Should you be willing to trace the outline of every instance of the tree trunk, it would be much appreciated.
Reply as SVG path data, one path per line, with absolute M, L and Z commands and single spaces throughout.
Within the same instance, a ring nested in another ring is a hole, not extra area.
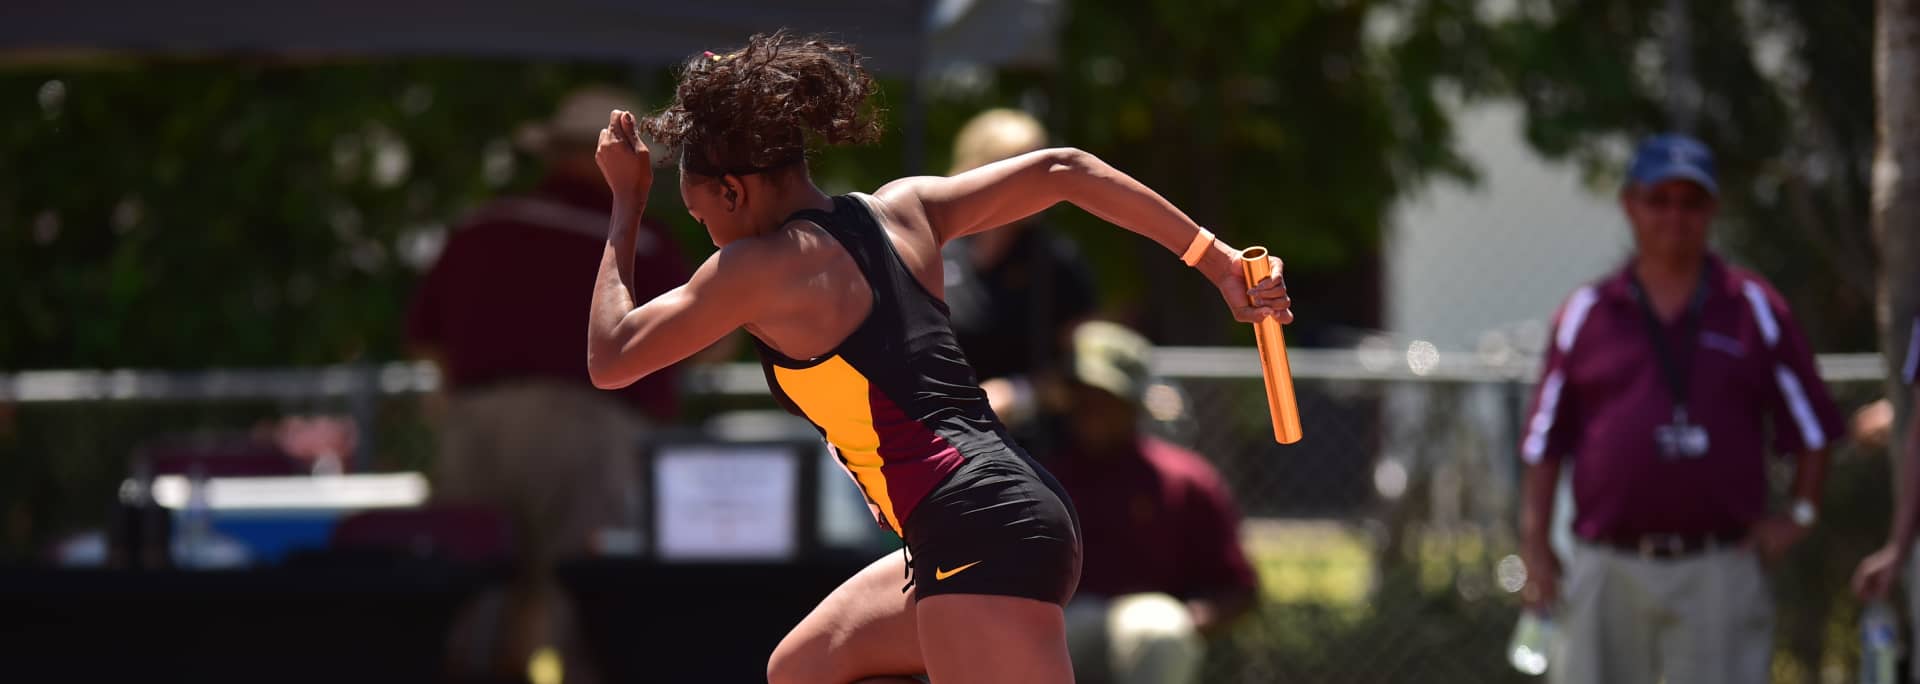
M 1899 416 L 1890 443 L 1894 464 L 1904 464 L 1900 456 L 1909 393 L 1899 376 L 1915 314 L 1920 311 L 1920 0 L 1879 0 L 1877 6 L 1875 61 L 1878 147 L 1873 169 L 1872 206 L 1873 233 L 1883 256 L 1877 314 L 1882 346 L 1888 360 L 1888 391 Z

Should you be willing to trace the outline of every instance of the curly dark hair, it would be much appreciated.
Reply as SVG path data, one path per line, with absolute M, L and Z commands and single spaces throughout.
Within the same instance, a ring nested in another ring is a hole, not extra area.
M 810 145 L 864 144 L 877 140 L 882 132 L 879 111 L 867 101 L 875 86 L 855 48 L 816 37 L 795 36 L 783 31 L 752 36 L 743 48 L 724 54 L 708 53 L 692 58 L 682 71 L 672 103 L 640 123 L 642 130 L 662 145 L 680 150 L 682 168 L 707 176 L 761 172 L 803 160 Z

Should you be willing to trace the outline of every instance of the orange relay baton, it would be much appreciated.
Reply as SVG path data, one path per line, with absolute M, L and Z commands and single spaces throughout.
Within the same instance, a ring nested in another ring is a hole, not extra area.
M 1281 323 L 1271 317 L 1255 324 L 1256 338 L 1275 439 L 1280 444 L 1291 444 L 1299 441 L 1303 435 Z M 1264 247 L 1254 246 L 1241 251 L 1240 258 L 1247 284 L 1249 288 L 1272 275 L 1268 251 Z

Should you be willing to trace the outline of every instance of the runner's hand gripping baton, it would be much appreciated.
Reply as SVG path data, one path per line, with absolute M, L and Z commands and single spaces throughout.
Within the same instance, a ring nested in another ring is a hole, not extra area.
M 1282 444 L 1291 444 L 1299 441 L 1303 435 L 1281 324 L 1273 318 L 1267 318 L 1254 324 L 1266 394 L 1276 441 Z M 1242 251 L 1240 259 L 1249 289 L 1273 274 L 1268 252 L 1264 247 L 1254 246 Z

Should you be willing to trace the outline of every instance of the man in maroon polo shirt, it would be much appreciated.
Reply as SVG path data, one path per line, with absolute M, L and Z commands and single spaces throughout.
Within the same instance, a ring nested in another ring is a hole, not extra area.
M 1200 455 L 1145 434 L 1139 430 L 1140 405 L 1151 382 L 1147 366 L 1151 348 L 1146 339 L 1115 323 L 1093 321 L 1074 326 L 1070 341 L 1072 410 L 1064 417 L 1063 438 L 1045 463 L 1072 498 L 1082 527 L 1083 569 L 1076 596 L 1066 609 L 1069 647 L 1078 681 L 1091 684 L 1174 684 L 1197 681 L 1203 654 L 1202 636 L 1219 630 L 1252 608 L 1258 583 L 1239 542 L 1239 512 L 1218 472 Z
M 636 456 L 647 427 L 676 417 L 677 377 L 670 367 L 615 393 L 594 389 L 586 372 L 586 334 L 594 271 L 605 250 L 611 195 L 592 155 L 609 110 L 639 108 L 624 91 L 589 86 L 564 96 L 551 119 L 525 127 L 518 134 L 520 145 L 541 157 L 548 173 L 532 191 L 494 199 L 461 222 L 415 293 L 407 318 L 408 343 L 439 366 L 445 399 L 431 481 L 436 503 L 479 503 L 500 509 L 512 523 L 518 573 L 507 586 L 491 588 L 470 599 L 457 613 L 448 636 L 447 673 L 454 677 L 524 676 L 530 659 L 547 647 L 557 653 L 569 680 L 594 681 L 573 603 L 553 574 L 557 562 L 609 548 L 607 531 L 644 524 Z M 636 297 L 642 301 L 684 283 L 690 271 L 679 248 L 659 224 L 643 220 L 635 253 Z
M 1529 609 L 1553 612 L 1560 628 L 1551 652 L 1550 680 L 1563 683 L 1762 682 L 1769 680 L 1773 609 L 1762 566 L 1805 536 L 1817 518 L 1828 446 L 1843 433 L 1843 422 L 1816 372 L 1808 343 L 1779 295 L 1761 277 L 1727 264 L 1708 250 L 1708 227 L 1718 207 L 1712 155 L 1702 143 L 1682 135 L 1660 135 L 1641 143 L 1619 199 L 1632 230 L 1636 253 L 1621 270 L 1573 293 L 1555 316 L 1544 369 L 1520 446 L 1527 466 L 1523 535 Z M 1548 541 L 1555 487 L 1563 463 L 1571 464 L 1575 543 L 1564 572 Z M 1764 438 L 1770 428 L 1777 453 L 1798 455 L 1790 502 L 1782 512 L 1769 514 Z
M 536 566 L 591 550 L 601 529 L 634 525 L 639 509 L 635 455 L 645 426 L 674 418 L 677 408 L 676 375 L 670 367 L 613 394 L 594 389 L 586 372 L 585 337 L 595 267 L 604 252 L 612 196 L 593 159 L 594 144 L 610 110 L 635 106 L 623 92 L 592 86 L 565 96 L 549 121 L 521 130 L 522 145 L 540 153 L 548 173 L 533 191 L 499 198 L 484 205 L 452 231 L 443 251 L 415 293 L 407 318 L 407 337 L 416 350 L 438 363 L 448 398 L 433 475 L 434 498 L 495 504 L 513 517 L 517 545 Z M 642 301 L 684 283 L 690 272 L 678 247 L 660 225 L 645 221 L 635 248 L 636 297 Z

